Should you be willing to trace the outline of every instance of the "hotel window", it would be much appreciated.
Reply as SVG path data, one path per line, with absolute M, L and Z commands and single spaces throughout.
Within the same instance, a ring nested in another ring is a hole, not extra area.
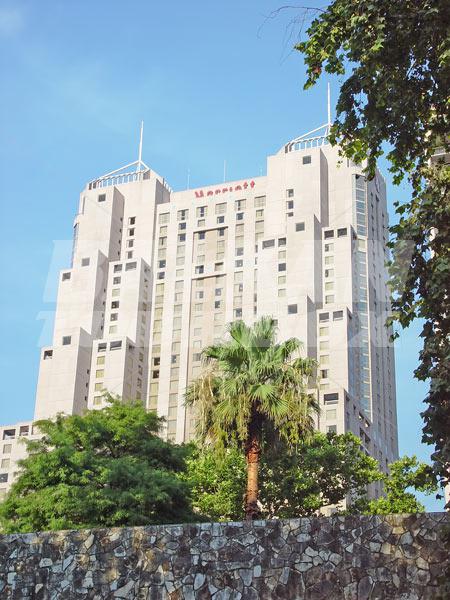
M 266 202 L 266 197 L 264 196 L 254 197 L 254 204 L 255 208 L 261 208 L 265 206 Z
M 334 262 L 334 257 L 332 256 L 326 256 L 325 259 L 325 265 L 332 265 Z
M 129 217 L 128 222 L 129 225 L 135 225 L 136 219 L 136 217 Z
M 158 263 L 158 269 L 162 269 L 166 267 L 166 260 L 159 260 Z
M 206 222 L 205 219 L 198 219 L 197 222 L 197 226 L 200 227 L 204 227 Z
M 180 352 L 181 344 L 180 342 L 173 342 L 172 345 L 172 352 L 174 353 L 178 353 Z
M 220 203 L 215 205 L 215 211 L 216 215 L 219 214 L 224 214 L 226 211 L 226 203 Z
M 242 268 L 243 266 L 243 260 L 241 259 L 235 261 L 235 268 Z
M 334 311 L 333 314 L 333 321 L 343 320 L 343 311 Z
M 334 238 L 334 232 L 333 230 L 329 230 L 324 232 L 324 238 L 327 239 Z
M 286 203 L 286 210 L 293 210 L 294 208 L 294 201 L 292 200 L 288 200 Z
M 282 276 L 278 276 L 278 285 L 282 285 L 286 283 L 286 276 L 284 275 L 280 275 Z
M 330 252 L 334 250 L 334 244 L 332 243 L 327 243 L 329 244 L 325 244 L 325 252 Z
M 186 230 L 186 222 L 181 222 L 180 224 L 179 222 L 178 229 L 181 231 Z
M 328 377 L 328 369 L 321 369 L 320 371 L 320 375 L 322 379 L 327 379 Z
M 337 393 L 330 393 L 328 394 L 324 394 L 324 398 L 323 396 L 324 402 L 326 404 L 334 404 L 338 402 L 339 398 L 339 394 Z
M 311 164 L 311 156 L 309 155 L 307 155 L 302 157 L 302 164 Z
M 95 388 L 94 386 L 95 391 L 102 391 L 103 389 L 103 383 L 101 382 L 97 383 L 95 383 Z
M 319 349 L 322 350 L 328 350 L 329 348 L 329 341 L 320 341 L 319 344 Z
M 205 217 L 207 214 L 207 206 L 200 206 L 202 207 L 197 207 L 196 212 L 196 216 L 199 217 Z
M 183 288 L 183 281 L 181 280 L 175 282 L 175 290 L 178 291 L 182 290 Z
M 243 256 L 244 252 L 244 248 L 242 247 L 237 247 L 235 251 L 235 255 L 238 256 Z
M 217 224 L 223 224 L 224 222 L 224 216 L 218 216 L 216 220 Z
M 112 301 L 111 304 L 111 309 L 118 309 L 120 305 L 120 301 L 119 301 L 115 300 L 117 301 Z
M 329 334 L 329 327 L 320 327 L 319 330 L 319 335 L 322 336 L 328 336 Z
M 204 272 L 204 266 L 202 265 L 198 266 L 196 266 L 195 269 L 195 274 L 203 274 Z
M 196 328 L 194 328 L 193 333 L 194 336 L 197 337 L 201 337 L 202 333 L 202 328 L 198 327 Z
M 198 255 L 196 259 L 197 264 L 203 264 L 205 261 L 205 255 L 201 254 L 203 255 Z
M 332 291 L 334 287 L 334 283 L 332 282 L 326 282 L 325 285 L 325 291 Z
M 278 245 L 279 247 L 286 246 L 286 238 L 279 238 L 278 241 Z
M 182 310 L 182 304 L 178 304 L 174 305 L 174 314 L 181 314 Z
M 135 228 L 129 228 L 128 231 L 128 236 L 134 236 L 135 234 Z
M 193 343 L 193 348 L 200 348 L 201 346 L 201 340 L 195 340 Z
M 285 259 L 286 257 L 286 252 L 284 249 L 283 251 L 279 251 L 278 254 L 278 260 Z
M 235 236 L 242 236 L 244 233 L 244 225 L 242 224 L 237 224 L 235 227 Z
M 166 212 L 168 213 L 161 213 L 159 216 L 159 222 L 160 224 L 164 224 L 169 223 L 170 215 L 170 213 Z
M 186 235 L 184 232 L 183 234 L 179 234 L 178 237 L 178 242 L 181 243 L 186 241 Z
M 152 378 L 154 379 L 158 379 L 159 377 L 159 375 L 160 371 L 158 370 L 153 370 L 152 373 Z
M 156 366 L 160 366 L 160 356 L 157 356 L 153 358 L 153 365 Z
M 178 221 L 182 221 L 187 220 L 189 213 L 188 209 L 182 209 L 184 210 L 179 210 L 177 213 L 177 217 Z
M 325 302 L 326 304 L 330 304 L 334 303 L 334 295 L 326 295 L 325 298 Z
M 196 291 L 195 294 L 195 299 L 203 299 L 204 297 L 204 292 L 202 291 Z
M 280 289 L 278 289 L 278 297 L 285 297 L 286 295 L 286 289 L 284 288 Z
M 98 352 L 102 352 L 106 351 L 107 344 L 103 342 L 98 344 Z
M 335 420 L 337 417 L 337 413 L 336 409 L 332 409 L 330 410 L 326 410 L 326 420 Z
M 258 233 L 262 233 L 264 230 L 264 222 L 263 220 L 259 220 L 255 222 L 255 232 Z
M 157 255 L 158 259 L 162 259 L 166 258 L 166 248 L 159 248 L 158 251 Z
M 286 271 L 286 263 L 282 263 L 278 264 L 278 271 L 281 272 Z
M 235 294 L 242 293 L 243 291 L 243 283 L 235 283 L 234 286 L 234 292 Z
M 184 264 L 185 257 L 184 255 L 182 256 L 177 256 L 176 259 L 176 266 L 183 266 Z
M 237 213 L 236 214 L 236 220 L 243 220 L 244 216 L 244 213 L 243 212 L 239 212 Z
M 122 264 L 116 264 L 118 265 L 114 265 L 114 273 L 119 272 L 123 271 L 122 270 Z
M 154 321 L 153 329 L 156 333 L 157 332 L 161 331 L 162 327 L 162 320 L 159 319 Z
M 159 242 L 158 240 L 159 247 L 165 247 L 167 244 L 167 237 L 163 236 L 165 237 L 159 237 Z
M 117 327 L 115 324 L 114 326 L 110 326 L 109 329 L 109 333 L 117 333 Z
M 96 370 L 96 378 L 103 378 L 104 376 L 104 370 L 102 369 L 98 369 L 100 370 Z
M 201 312 L 203 308 L 203 304 L 201 303 L 195 303 L 194 306 L 194 311 L 197 312 Z
M 106 201 L 106 194 L 99 194 L 98 197 L 98 202 L 102 202 Z
M 298 310 L 297 304 L 290 304 L 292 305 L 288 305 L 288 314 L 297 314 Z
M 320 364 L 329 364 L 329 355 L 321 355 L 320 358 Z
M 179 354 L 172 354 L 171 357 L 171 364 L 174 365 L 180 364 L 179 363 Z
M 245 199 L 235 200 L 235 211 L 241 211 L 245 209 L 246 205 L 246 201 Z
M 243 282 L 243 272 L 236 272 L 238 273 L 234 273 L 234 281 L 235 283 L 239 282 Z
M 269 240 L 266 240 L 262 242 L 262 248 L 264 249 L 272 247 L 276 246 L 275 245 L 275 240 L 273 239 Z
M 286 215 L 286 217 L 293 217 L 294 213 L 292 212 L 287 212 Z
M 105 363 L 105 356 L 98 356 L 97 359 L 96 364 L 99 365 L 104 365 Z
M 286 191 L 286 195 L 289 199 L 290 198 L 294 197 L 294 190 L 292 189 L 287 189 Z
M 71 273 L 69 272 L 67 272 L 62 274 L 62 281 L 65 281 L 70 280 L 71 276 Z
M 340 237 L 347 236 L 347 228 L 339 228 L 341 229 L 337 229 L 337 237 Z
M 81 266 L 83 267 L 85 266 L 89 266 L 90 262 L 90 258 L 83 258 L 81 262 Z
M 336 434 L 337 432 L 337 426 L 335 425 L 331 425 L 327 426 L 327 433 L 332 433 Z
M 71 343 L 71 336 L 63 336 L 62 341 L 62 345 L 70 345 Z
M 176 269 L 176 273 L 175 271 L 176 277 L 183 277 L 184 273 L 184 269 Z
M 6 459 L 2 459 L 1 462 L 0 468 L 4 469 L 8 469 L 10 466 L 10 459 L 8 458 L 4 458 Z
M 297 232 L 306 230 L 305 229 L 305 223 L 303 222 L 298 222 L 300 223 L 296 223 L 296 230 Z
M 214 303 L 214 308 L 216 309 L 220 309 L 221 307 L 221 302 L 220 300 L 216 300 Z
M 121 277 L 114 277 L 113 280 L 113 285 L 117 285 L 121 283 Z
M 334 269 L 326 269 L 325 272 L 325 278 L 329 278 L 334 277 Z
M 263 218 L 264 216 L 264 210 L 260 209 L 255 211 L 255 216 L 258 220 L 258 218 Z
M 133 258 L 133 253 L 132 251 L 128 251 L 126 254 L 126 258 L 129 259 Z
M 242 308 L 237 308 L 235 309 L 234 310 L 234 317 L 237 318 L 241 318 L 242 316 Z
M 174 317 L 173 320 L 173 329 L 180 329 L 181 327 L 181 317 Z
M 112 313 L 110 316 L 110 321 L 117 321 L 118 319 L 118 313 Z
M 127 240 L 126 245 L 129 248 L 133 248 L 134 246 L 134 240 Z

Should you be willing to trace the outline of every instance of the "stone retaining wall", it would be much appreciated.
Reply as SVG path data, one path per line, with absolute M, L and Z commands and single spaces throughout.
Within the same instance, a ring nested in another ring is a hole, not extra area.
M 450 525 L 449 515 L 442 513 L 381 517 L 324 517 L 248 523 L 211 523 L 77 531 L 0 536 L 0 598 L 5 599 L 135 599 L 192 599 L 237 600 L 262 599 L 361 600 L 369 598 L 411 600 L 437 598 L 437 578 L 443 573 L 449 557 L 438 537 L 445 524 Z

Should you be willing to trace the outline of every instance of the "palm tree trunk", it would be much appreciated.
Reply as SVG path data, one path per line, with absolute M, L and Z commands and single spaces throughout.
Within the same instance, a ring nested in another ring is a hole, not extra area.
M 246 520 L 253 520 L 257 518 L 259 512 L 257 504 L 259 488 L 258 482 L 259 460 L 260 462 L 261 449 L 259 419 L 255 416 L 250 423 L 249 430 L 249 436 L 246 445 L 245 450 L 247 466 L 247 486 L 245 502 L 245 512 Z

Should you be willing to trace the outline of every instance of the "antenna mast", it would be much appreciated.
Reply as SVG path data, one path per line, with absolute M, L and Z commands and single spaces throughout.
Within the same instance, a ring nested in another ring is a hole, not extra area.
M 142 119 L 140 129 L 140 136 L 139 149 L 137 165 L 137 171 L 141 170 L 142 160 L 142 150 L 143 136 L 144 122 Z
M 328 134 L 330 133 L 331 125 L 331 97 L 330 88 L 330 84 L 328 81 L 327 88 L 327 110 L 328 118 L 327 123 L 328 127 Z

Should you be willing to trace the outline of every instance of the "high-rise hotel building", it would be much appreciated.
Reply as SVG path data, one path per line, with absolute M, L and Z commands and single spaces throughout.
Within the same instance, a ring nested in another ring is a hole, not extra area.
M 166 436 L 177 443 L 192 438 L 196 418 L 184 405 L 185 386 L 201 373 L 201 348 L 223 338 L 227 322 L 240 318 L 249 324 L 262 315 L 271 315 L 278 321 L 279 339 L 295 336 L 303 342 L 305 353 L 318 360 L 320 412 L 318 426 L 322 431 L 355 432 L 364 448 L 384 466 L 398 456 L 394 362 L 394 353 L 385 324 L 389 309 L 386 268 L 387 209 L 385 181 L 379 173 L 369 182 L 359 166 L 339 158 L 337 149 L 329 146 L 325 135 L 297 137 L 267 159 L 267 175 L 173 193 L 163 178 L 140 161 L 89 182 L 81 193 L 74 225 L 72 265 L 60 277 L 52 346 L 42 349 L 34 419 L 102 407 L 104 390 L 125 398 L 137 398 L 166 418 Z

